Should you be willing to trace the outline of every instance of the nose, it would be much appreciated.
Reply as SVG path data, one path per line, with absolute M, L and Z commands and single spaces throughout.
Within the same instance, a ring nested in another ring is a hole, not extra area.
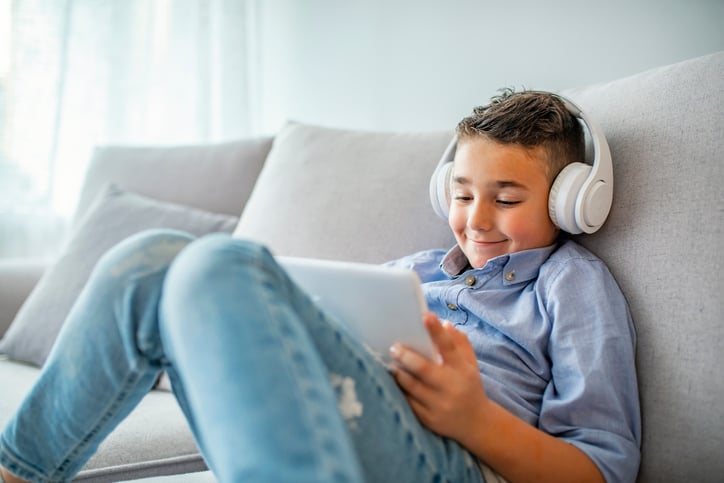
M 471 206 L 471 208 L 468 214 L 467 224 L 470 229 L 477 231 L 487 231 L 491 230 L 494 224 L 493 220 L 494 220 L 491 207 L 487 203 L 477 202 Z

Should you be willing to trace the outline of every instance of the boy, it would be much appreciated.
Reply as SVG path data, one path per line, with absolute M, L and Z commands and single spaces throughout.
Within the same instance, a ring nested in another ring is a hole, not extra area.
M 582 160 L 582 136 L 579 124 L 556 97 L 547 94 L 507 92 L 459 124 L 449 221 L 458 243 L 449 252 L 425 251 L 396 263 L 415 268 L 421 276 L 430 310 L 424 321 L 440 356 L 432 362 L 397 344 L 390 350 L 397 363 L 391 372 L 317 308 L 286 276 L 263 246 L 215 235 L 195 241 L 175 232 L 149 232 L 124 241 L 102 259 L 72 311 L 37 384 L 0 438 L 0 462 L 5 479 L 66 480 L 78 471 L 108 433 L 143 397 L 162 368 L 167 370 L 176 395 L 209 466 L 220 481 L 483 481 L 496 473 L 511 481 L 634 481 L 638 467 L 640 430 L 634 360 L 634 335 L 625 300 L 601 261 L 571 241 L 560 241 L 546 207 L 552 181 L 565 163 Z M 352 398 L 354 411 L 342 403 Z

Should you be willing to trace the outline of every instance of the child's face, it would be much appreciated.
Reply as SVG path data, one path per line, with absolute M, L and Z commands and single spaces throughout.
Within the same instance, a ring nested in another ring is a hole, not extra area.
M 473 138 L 459 143 L 455 157 L 449 223 L 459 245 L 474 268 L 482 268 L 490 258 L 509 253 L 547 246 L 553 243 L 559 232 L 548 216 L 548 196 L 551 183 L 546 175 L 544 154 L 541 149 L 526 149 L 513 145 L 500 144 L 483 138 Z

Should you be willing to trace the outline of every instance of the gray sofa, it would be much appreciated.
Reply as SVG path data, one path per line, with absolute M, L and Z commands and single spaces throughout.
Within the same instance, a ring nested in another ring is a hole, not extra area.
M 97 149 L 87 175 L 72 238 L 57 261 L 49 265 L 7 259 L 0 263 L 0 349 L 10 357 L 0 361 L 0 425 L 4 425 L 34 380 L 71 301 L 96 258 L 106 247 L 129 233 L 153 226 L 172 226 L 201 233 L 220 230 L 263 241 L 278 254 L 379 262 L 424 248 L 449 246 L 453 241 L 444 222 L 437 219 L 428 205 L 428 179 L 452 132 L 400 133 L 370 133 L 290 123 L 272 138 L 257 138 L 219 145 L 166 148 L 105 147 Z M 721 481 L 724 470 L 724 382 L 720 352 L 724 343 L 724 254 L 724 140 L 724 51 L 603 84 L 560 91 L 577 102 L 600 123 L 608 137 L 614 161 L 614 204 L 608 221 L 600 232 L 578 239 L 607 262 L 629 300 L 638 335 L 637 363 L 643 415 L 643 454 L 639 482 Z M 113 481 L 182 473 L 181 481 L 213 479 L 205 469 L 172 395 L 162 387 L 151 392 L 138 409 L 114 432 L 79 476 L 78 481 Z M 481 104 L 491 93 L 481 93 Z

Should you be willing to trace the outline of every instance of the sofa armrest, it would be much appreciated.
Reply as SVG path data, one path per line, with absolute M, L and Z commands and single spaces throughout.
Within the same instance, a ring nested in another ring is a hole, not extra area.
M 0 337 L 5 333 L 23 303 L 43 274 L 48 265 L 48 261 L 43 259 L 0 259 Z

